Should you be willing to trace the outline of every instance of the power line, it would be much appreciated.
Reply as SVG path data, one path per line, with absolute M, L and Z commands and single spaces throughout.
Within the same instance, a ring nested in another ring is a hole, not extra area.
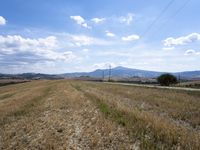
M 191 0 L 186 0 L 180 8 L 178 9 L 177 10 L 174 14 L 173 17 L 174 17 L 183 10 L 186 6 Z M 172 18 L 172 17 L 171 16 L 171 18 Z
M 177 16 L 186 6 L 191 0 L 188 0 L 184 1 L 183 5 L 180 6 L 172 16 L 171 14 L 171 18 L 170 16 L 169 19 L 164 23 L 166 23 L 172 19 L 173 18 Z
M 175 0 L 173 0 L 169 1 L 169 2 L 160 13 L 156 18 L 148 27 L 141 36 L 142 37 L 144 37 L 151 29 L 154 25 L 155 23 L 156 25 L 156 23 L 163 15 L 173 3 Z
M 169 17 L 159 28 L 160 29 L 156 29 L 159 31 L 163 31 L 164 30 L 160 30 L 165 27 L 165 23 L 166 24 L 169 22 L 179 14 L 187 5 L 191 0 L 185 0 L 183 4 Z

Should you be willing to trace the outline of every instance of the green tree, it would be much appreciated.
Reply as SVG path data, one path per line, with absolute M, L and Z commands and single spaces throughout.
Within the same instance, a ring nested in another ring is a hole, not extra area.
M 164 74 L 160 75 L 157 79 L 157 81 L 158 81 L 160 85 L 165 86 L 169 86 L 169 85 L 177 83 L 177 79 L 174 75 L 168 74 Z

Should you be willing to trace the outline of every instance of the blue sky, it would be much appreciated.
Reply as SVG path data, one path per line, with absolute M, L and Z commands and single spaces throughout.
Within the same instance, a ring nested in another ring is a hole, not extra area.
M 158 0 L 152 0 L 148 1 L 140 0 L 102 0 L 100 1 L 88 0 L 2 0 L 0 2 L 0 73 L 7 73 L 39 72 L 44 73 L 58 73 L 86 71 L 90 71 L 100 68 L 108 68 L 110 63 L 112 67 L 119 66 L 123 66 L 133 68 L 160 71 L 171 71 L 173 72 L 191 70 L 200 70 L 200 21 L 199 17 L 200 11 L 199 7 L 200 5 L 200 0 L 168 0 L 164 1 Z

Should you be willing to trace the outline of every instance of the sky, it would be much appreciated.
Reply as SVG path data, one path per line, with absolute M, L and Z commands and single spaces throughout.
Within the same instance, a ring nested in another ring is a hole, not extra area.
M 157 71 L 173 72 L 195 70 L 200 70 L 200 20 L 199 16 L 200 12 L 200 0 L 148 0 L 101 0 L 101 1 L 87 0 L 0 0 L 0 73 L 19 73 L 32 72 L 54 74 L 74 72 L 92 71 L 96 69 L 108 68 L 110 64 L 112 67 L 121 66 L 138 69 Z

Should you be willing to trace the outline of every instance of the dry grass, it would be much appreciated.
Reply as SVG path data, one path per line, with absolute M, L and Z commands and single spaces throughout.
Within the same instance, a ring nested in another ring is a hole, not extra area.
M 161 149 L 176 149 L 195 150 L 200 148 L 200 92 L 191 92 L 162 89 L 158 89 L 139 87 L 135 87 L 119 85 L 110 85 L 102 83 L 61 80 L 56 80 L 54 81 L 36 81 L 14 85 L 5 86 L 0 88 L 0 149 L 93 149 Z
M 192 81 L 188 82 L 184 82 L 176 85 L 176 86 L 181 87 L 194 88 L 195 88 L 199 89 L 200 87 L 200 81 Z
M 78 90 L 82 91 L 88 98 L 93 100 L 97 105 L 102 112 L 109 118 L 118 123 L 126 127 L 132 137 L 140 141 L 140 149 L 192 149 L 197 150 L 200 146 L 200 136 L 199 132 L 200 120 L 200 93 L 194 92 L 188 92 L 172 90 L 154 89 L 150 88 L 138 87 L 134 87 L 118 85 L 110 85 L 98 83 L 77 83 L 73 86 Z
M 22 84 L 5 86 L 0 88 L 0 131 L 0 149 L 45 149 L 43 150 L 50 149 L 118 149 L 116 148 L 124 149 L 126 148 L 131 149 L 135 144 L 130 140 L 128 135 L 123 128 L 109 120 L 106 120 L 99 110 L 95 106 L 83 93 L 78 91 L 71 86 L 71 82 L 64 80 L 58 80 L 56 81 L 36 81 Z M 12 94 L 6 97 L 5 94 Z

